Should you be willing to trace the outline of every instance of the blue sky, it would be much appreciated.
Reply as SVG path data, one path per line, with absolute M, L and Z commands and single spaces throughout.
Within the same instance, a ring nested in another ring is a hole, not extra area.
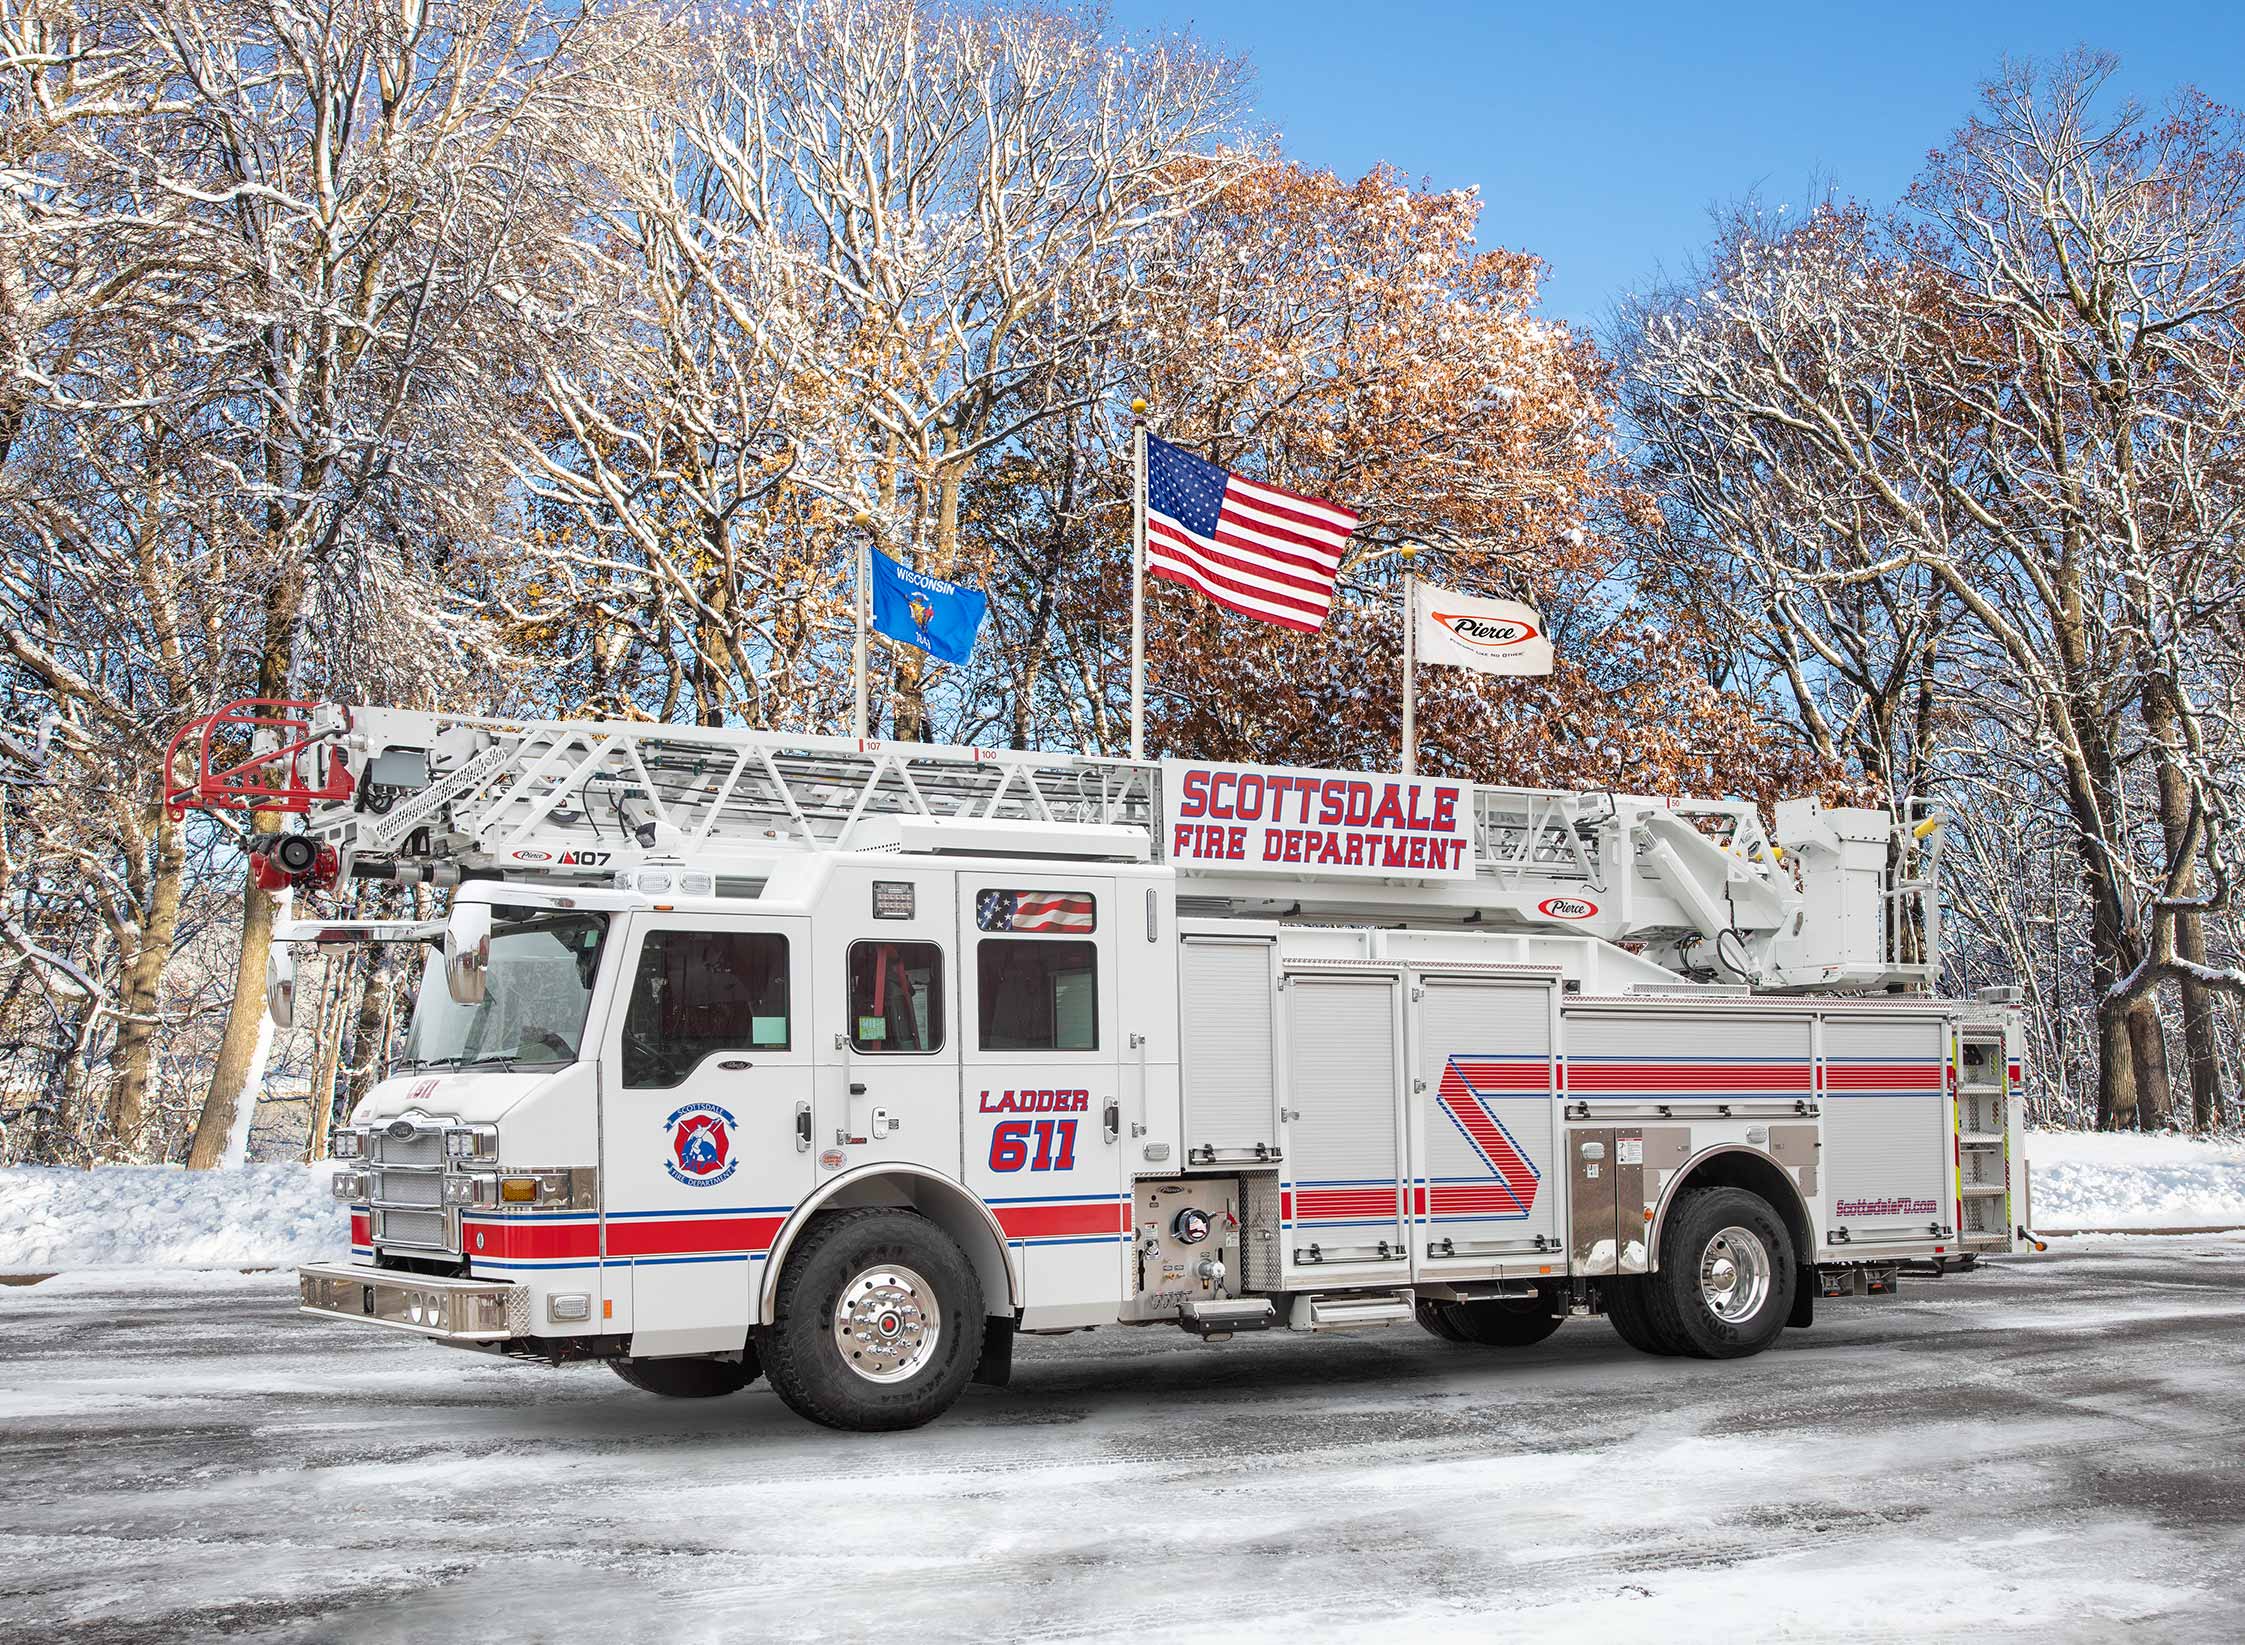
M 1918 4 L 1647 5 L 1617 0 L 1596 8 L 1327 0 L 1114 0 L 1116 25 L 1132 33 L 1182 28 L 1254 59 L 1256 117 L 1300 160 L 1356 176 L 1383 159 L 1440 187 L 1478 184 L 1483 194 L 1482 243 L 1534 251 L 1552 265 L 1544 299 L 1551 314 L 1595 326 L 1613 302 L 1705 242 L 1709 205 L 1758 189 L 1771 203 L 1803 201 L 1818 177 L 1863 201 L 1891 201 L 1974 104 L 1977 88 L 2006 54 L 2047 57 L 2084 42 L 2121 55 L 2120 88 L 2153 105 L 2185 81 L 2228 103 L 2245 102 L 2245 6 L 2160 1 Z

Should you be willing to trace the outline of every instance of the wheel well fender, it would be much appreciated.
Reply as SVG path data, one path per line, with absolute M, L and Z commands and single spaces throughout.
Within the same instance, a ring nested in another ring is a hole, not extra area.
M 1770 1204 L 1785 1224 L 1794 1243 L 1796 1262 L 1812 1263 L 1817 1241 L 1812 1216 L 1792 1175 L 1767 1154 L 1742 1144 L 1717 1144 L 1691 1157 L 1670 1182 L 1656 1211 L 1648 1237 L 1648 1264 L 1658 1268 L 1661 1239 L 1668 1215 L 1683 1192 L 1698 1187 L 1727 1186 L 1752 1191 Z
M 953 1180 L 923 1166 L 895 1163 L 865 1166 L 827 1181 L 785 1220 L 767 1256 L 756 1313 L 758 1324 L 774 1324 L 779 1278 L 791 1247 L 813 1218 L 822 1211 L 859 1207 L 895 1206 L 913 1210 L 944 1230 L 960 1245 L 981 1282 L 986 1314 L 1012 1317 L 1021 1306 L 1020 1275 L 1002 1228 L 986 1203 Z

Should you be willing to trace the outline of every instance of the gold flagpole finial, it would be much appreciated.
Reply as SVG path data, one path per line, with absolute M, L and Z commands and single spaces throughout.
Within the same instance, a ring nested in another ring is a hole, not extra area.
M 1148 409 L 1148 402 L 1142 398 L 1133 398 L 1130 409 L 1135 417 L 1143 417 Z

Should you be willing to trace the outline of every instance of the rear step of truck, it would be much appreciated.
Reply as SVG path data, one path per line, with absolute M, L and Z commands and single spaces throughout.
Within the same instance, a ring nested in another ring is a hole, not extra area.
M 1294 1298 L 1289 1323 L 1290 1330 L 1312 1332 L 1389 1326 L 1410 1322 L 1415 1318 L 1414 1302 L 1410 1291 L 1341 1293 L 1332 1295 L 1299 1295 Z

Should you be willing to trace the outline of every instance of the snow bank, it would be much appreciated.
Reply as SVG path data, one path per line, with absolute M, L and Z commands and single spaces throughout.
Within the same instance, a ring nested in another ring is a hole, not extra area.
M 2028 1156 L 2032 1168 L 2031 1210 L 2037 1229 L 2245 1226 L 2245 1140 L 2174 1135 L 2035 1131 L 2028 1134 Z
M 0 1169 L 0 1273 L 150 1265 L 215 1268 L 280 1266 L 344 1254 L 348 1248 L 347 1218 L 328 1190 L 333 1164 L 290 1164 L 256 1164 L 232 1170 L 192 1172 L 173 1167 L 113 1166 L 87 1170 L 20 1167 Z

